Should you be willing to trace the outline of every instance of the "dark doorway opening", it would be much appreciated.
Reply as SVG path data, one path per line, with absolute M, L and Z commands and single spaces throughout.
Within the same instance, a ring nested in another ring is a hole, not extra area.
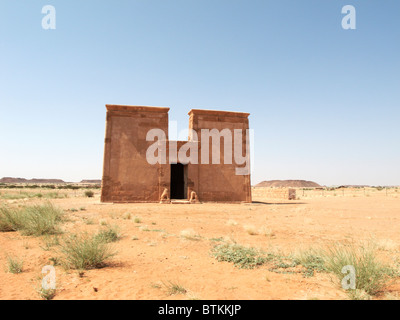
M 173 199 L 187 199 L 186 192 L 187 169 L 187 168 L 188 167 L 180 163 L 176 163 L 178 164 L 171 164 L 171 175 L 170 198 Z

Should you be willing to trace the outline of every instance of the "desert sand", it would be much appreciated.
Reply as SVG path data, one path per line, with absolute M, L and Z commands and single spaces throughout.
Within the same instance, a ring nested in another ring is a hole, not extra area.
M 118 227 L 122 235 L 120 240 L 110 245 L 118 252 L 104 268 L 85 271 L 82 275 L 74 270 L 67 270 L 61 266 L 56 266 L 56 277 L 57 291 L 54 299 L 174 299 L 178 300 L 195 299 L 235 299 L 256 300 L 279 299 L 349 299 L 336 277 L 326 273 L 319 273 L 307 278 L 300 273 L 284 274 L 274 272 L 263 266 L 250 270 L 237 268 L 230 262 L 219 262 L 210 255 L 211 248 L 220 241 L 234 241 L 241 245 L 255 247 L 267 251 L 290 253 L 318 246 L 327 246 L 336 242 L 373 240 L 378 246 L 380 253 L 389 259 L 397 258 L 400 244 L 400 193 L 393 192 L 388 195 L 384 192 L 351 194 L 298 193 L 299 200 L 292 201 L 257 199 L 251 204 L 100 204 L 100 193 L 96 190 L 94 198 L 86 198 L 83 190 L 65 191 L 67 198 L 48 200 L 66 212 L 68 219 L 62 226 L 64 234 L 84 232 L 95 233 L 109 225 Z M 41 299 L 37 292 L 42 276 L 41 271 L 43 266 L 51 264 L 50 259 L 60 254 L 57 246 L 46 248 L 44 238 L 24 236 L 19 232 L 0 233 L 0 299 Z M 23 260 L 23 272 L 16 275 L 6 271 L 7 255 L 16 256 Z M 48 201 L 43 199 L 17 199 L 13 200 L 1 198 L 0 205 L 17 206 L 31 205 Z M 400 288 L 396 279 L 376 299 L 397 298 Z M 165 290 L 164 283 L 175 283 L 185 288 L 187 293 L 171 295 Z M 1 189 L 0 194 L 17 193 L 21 190 L 9 190 Z

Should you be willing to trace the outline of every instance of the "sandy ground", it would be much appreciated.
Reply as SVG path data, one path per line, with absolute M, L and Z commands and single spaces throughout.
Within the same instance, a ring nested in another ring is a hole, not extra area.
M 117 253 L 106 268 L 87 271 L 81 276 L 77 271 L 56 267 L 57 292 L 54 299 L 243 299 L 247 300 L 286 299 L 348 299 L 348 295 L 340 288 L 338 280 L 326 273 L 319 273 L 307 279 L 300 274 L 282 274 L 269 271 L 267 265 L 251 270 L 238 269 L 228 262 L 218 262 L 210 254 L 210 250 L 219 238 L 270 251 L 289 253 L 346 240 L 357 241 L 372 239 L 378 244 L 381 251 L 392 257 L 396 257 L 400 243 L 400 197 L 386 195 L 347 197 L 308 197 L 293 201 L 266 201 L 249 204 L 204 204 L 194 205 L 128 204 L 100 204 L 98 190 L 94 198 L 85 198 L 82 190 L 69 193 L 69 198 L 50 200 L 57 206 L 65 210 L 70 220 L 62 225 L 65 234 L 87 231 L 93 233 L 105 228 L 104 223 L 118 227 L 123 235 L 122 239 L 112 244 Z M 41 271 L 43 266 L 50 264 L 49 259 L 60 255 L 56 246 L 46 250 L 44 239 L 24 236 L 17 232 L 0 234 L 0 299 L 41 299 L 37 292 L 42 276 Z M 8 273 L 6 269 L 6 255 L 19 257 L 24 260 L 23 272 L 19 274 Z M 187 294 L 169 295 L 163 283 L 177 283 L 187 290 Z M 0 203 L 14 206 L 45 202 L 45 200 L 32 199 L 8 200 L 2 199 Z M 396 281 L 385 290 L 385 294 L 377 298 L 397 297 L 400 287 Z M 258 234 L 252 236 L 246 231 L 254 228 Z M 193 239 L 184 238 L 185 234 L 199 235 Z M 140 218 L 140 223 L 135 222 L 134 217 Z M 129 212 L 132 218 L 126 219 Z

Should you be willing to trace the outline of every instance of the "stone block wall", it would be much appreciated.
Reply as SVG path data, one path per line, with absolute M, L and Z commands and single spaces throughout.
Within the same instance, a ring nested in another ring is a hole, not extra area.
M 295 200 L 296 198 L 296 189 L 290 188 L 281 188 L 259 187 L 252 187 L 252 190 L 253 200 L 257 201 L 261 201 L 265 199 L 290 200 Z

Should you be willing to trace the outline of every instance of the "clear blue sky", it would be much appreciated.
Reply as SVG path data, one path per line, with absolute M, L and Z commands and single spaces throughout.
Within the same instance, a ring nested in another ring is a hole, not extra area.
M 105 124 L 105 104 L 171 106 L 170 119 L 178 121 L 180 130 L 188 126 L 187 112 L 192 108 L 200 108 L 251 112 L 250 123 L 255 132 L 255 163 L 252 183 L 273 179 L 307 179 L 326 185 L 349 184 L 400 185 L 400 0 L 301 0 L 178 0 L 119 0 L 115 1 L 35 0 L 0 0 L 0 176 L 35 178 L 60 178 L 68 181 L 101 178 Z M 341 28 L 342 6 L 354 5 L 357 11 L 357 30 L 345 30 Z M 42 30 L 42 6 L 52 4 L 57 10 L 57 30 Z

